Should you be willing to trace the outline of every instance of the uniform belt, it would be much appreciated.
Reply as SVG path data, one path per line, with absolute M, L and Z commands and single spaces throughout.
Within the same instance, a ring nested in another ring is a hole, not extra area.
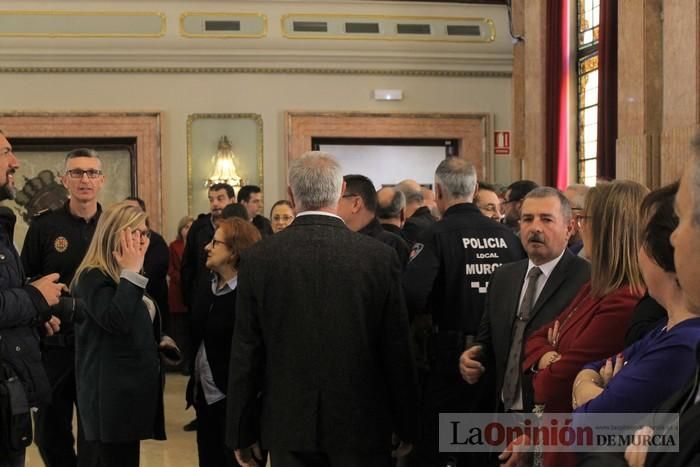
M 65 335 L 59 334 L 57 335 L 49 336 L 45 336 L 42 340 L 44 346 L 49 347 L 71 348 L 75 347 L 75 335 Z

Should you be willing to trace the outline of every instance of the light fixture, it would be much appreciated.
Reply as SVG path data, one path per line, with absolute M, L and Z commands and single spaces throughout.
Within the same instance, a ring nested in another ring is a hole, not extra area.
M 378 101 L 398 101 L 403 99 L 403 94 L 402 90 L 390 89 L 375 89 L 373 92 L 373 98 Z
M 217 183 L 226 183 L 235 188 L 241 186 L 242 180 L 238 175 L 236 169 L 236 157 L 232 150 L 231 144 L 225 135 L 219 140 L 217 154 L 213 157 L 214 163 L 214 168 L 211 175 L 205 182 L 205 186 L 211 186 Z

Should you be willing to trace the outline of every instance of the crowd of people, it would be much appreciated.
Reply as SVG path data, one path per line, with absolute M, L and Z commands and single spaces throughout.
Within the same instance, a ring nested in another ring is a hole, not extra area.
M 696 152 L 679 182 L 651 191 L 635 181 L 601 181 L 593 188 L 575 184 L 563 191 L 520 179 L 504 189 L 478 180 L 474 166 L 462 157 L 447 157 L 436 167 L 432 188 L 407 179 L 379 189 L 363 174 L 346 174 L 331 154 L 310 151 L 289 163 L 287 199 L 275 202 L 265 218 L 260 187 L 248 185 L 237 190 L 223 182 L 208 187 L 210 212 L 179 220 L 176 239 L 169 245 L 150 225 L 145 204 L 136 196 L 104 208 L 97 201 L 105 179 L 98 153 L 86 148 L 67 153 L 62 181 L 70 196 L 62 207 L 33 218 L 20 255 L 13 246 L 14 213 L 0 207 L 0 450 L 0 467 L 22 467 L 34 424 L 34 439 L 46 466 L 138 466 L 141 439 L 165 439 L 163 395 L 166 369 L 190 376 L 184 400 L 193 410 L 200 467 L 272 465 L 276 467 L 317 466 L 349 467 L 396 466 L 663 466 L 700 464 L 700 442 L 694 425 L 700 411 L 698 387 L 700 323 L 700 137 L 692 142 Z M 526 435 L 510 439 L 502 452 L 440 452 L 440 413 L 534 413 L 570 414 L 576 421 L 591 413 L 680 413 L 680 442 L 676 453 L 634 449 L 616 453 L 539 451 Z M 15 172 L 20 165 L 7 138 L 0 132 L 0 199 L 13 199 Z M 77 441 L 73 437 L 74 409 L 77 416 Z

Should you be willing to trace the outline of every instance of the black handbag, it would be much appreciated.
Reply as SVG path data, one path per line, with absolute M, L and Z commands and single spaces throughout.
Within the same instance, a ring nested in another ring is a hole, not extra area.
M 30 409 L 24 385 L 12 367 L 3 362 L 0 366 L 0 453 L 17 454 L 24 452 L 25 448 L 32 443 L 32 423 Z

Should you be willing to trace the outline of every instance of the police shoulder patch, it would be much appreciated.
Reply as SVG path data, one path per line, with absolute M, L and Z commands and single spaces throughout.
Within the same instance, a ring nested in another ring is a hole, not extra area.
M 411 251 L 409 258 L 409 262 L 413 260 L 416 257 L 422 252 L 424 248 L 424 244 L 420 243 L 415 243 Z
M 54 248 L 57 252 L 61 253 L 65 252 L 68 248 L 69 244 L 67 239 L 62 236 L 58 236 L 54 241 Z

